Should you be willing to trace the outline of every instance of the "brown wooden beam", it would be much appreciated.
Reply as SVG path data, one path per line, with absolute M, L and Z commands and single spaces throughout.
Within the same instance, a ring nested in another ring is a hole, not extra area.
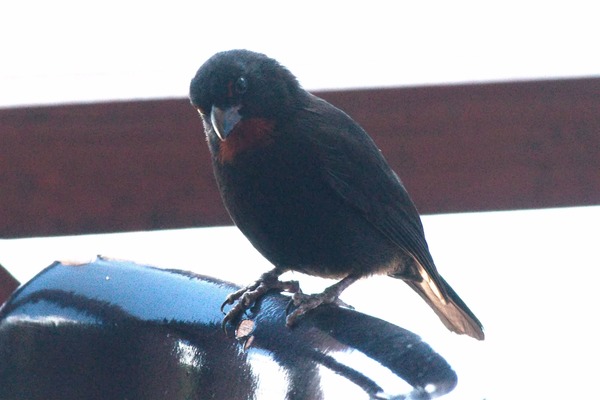
M 316 93 L 349 113 L 372 135 L 404 182 L 422 213 L 437 213 L 600 204 L 600 78 L 585 79 L 344 91 Z M 14 237 L 157 229 L 230 224 L 216 189 L 200 120 L 186 99 L 175 99 L 6 109 L 0 111 L 0 237 Z
M 18 286 L 18 281 L 0 264 L 0 307 L 9 296 Z

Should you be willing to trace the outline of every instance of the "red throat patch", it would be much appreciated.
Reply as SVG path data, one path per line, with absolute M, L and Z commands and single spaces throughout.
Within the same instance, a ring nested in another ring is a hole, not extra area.
M 262 118 L 249 118 L 251 119 L 241 120 L 225 140 L 219 143 L 219 149 L 218 158 L 221 163 L 229 162 L 233 160 L 236 155 L 246 150 L 266 145 L 272 141 L 272 134 L 274 126 L 274 122 L 270 120 Z

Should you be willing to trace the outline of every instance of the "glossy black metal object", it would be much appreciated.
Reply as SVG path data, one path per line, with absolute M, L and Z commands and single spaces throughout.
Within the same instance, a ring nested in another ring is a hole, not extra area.
M 76 266 L 55 263 L 16 291 L 0 310 L 0 399 L 173 399 L 316 399 L 343 398 L 343 393 L 367 393 L 371 399 L 425 399 L 437 397 L 451 391 L 457 383 L 456 374 L 444 359 L 413 333 L 386 322 L 355 311 L 333 307 L 320 307 L 305 316 L 293 330 L 285 327 L 285 311 L 289 297 L 276 293 L 269 293 L 253 308 L 248 320 L 239 321 L 225 334 L 221 328 L 222 315 L 218 309 L 226 295 L 237 288 L 230 283 L 182 271 L 157 269 L 128 262 L 98 258 L 94 263 Z M 407 394 L 386 395 L 381 382 L 390 371 L 397 379 L 407 382 Z M 333 385 L 325 385 L 327 379 L 336 381 Z M 338 357 L 342 353 L 351 353 L 351 357 Z

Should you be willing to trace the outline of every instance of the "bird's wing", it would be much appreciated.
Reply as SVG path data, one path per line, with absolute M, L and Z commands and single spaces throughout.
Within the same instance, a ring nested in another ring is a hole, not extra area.
M 441 292 L 442 297 L 446 296 L 445 287 L 438 273 L 428 249 L 418 212 L 399 178 L 390 167 L 378 148 L 365 131 L 345 113 L 326 102 L 315 97 L 311 107 L 306 110 L 311 116 L 306 123 L 319 126 L 305 126 L 323 168 L 325 179 L 334 191 L 352 206 L 360 210 L 366 218 L 392 242 L 411 256 L 422 266 Z

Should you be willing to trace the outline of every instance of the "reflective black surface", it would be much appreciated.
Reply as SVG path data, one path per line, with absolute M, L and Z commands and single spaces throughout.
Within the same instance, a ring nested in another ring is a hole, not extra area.
M 99 259 L 92 263 L 78 266 L 55 263 L 16 291 L 0 311 L 0 399 L 336 399 L 342 393 L 354 393 L 358 396 L 377 398 L 430 398 L 449 392 L 456 384 L 456 375 L 446 361 L 412 333 L 389 323 L 351 310 L 322 306 L 305 316 L 294 330 L 285 327 L 285 311 L 288 297 L 275 293 L 269 294 L 252 309 L 251 322 L 242 323 L 247 333 L 230 324 L 227 336 L 221 329 L 220 303 L 236 286 L 212 278 L 174 270 L 162 270 L 123 261 Z M 415 388 L 407 394 L 384 394 L 382 370 L 391 372 Z M 370 358 L 378 368 L 363 362 L 350 362 L 348 357 L 338 357 L 343 352 L 349 352 L 361 359 Z M 338 377 L 333 386 L 325 384 L 327 370 L 335 372 Z

